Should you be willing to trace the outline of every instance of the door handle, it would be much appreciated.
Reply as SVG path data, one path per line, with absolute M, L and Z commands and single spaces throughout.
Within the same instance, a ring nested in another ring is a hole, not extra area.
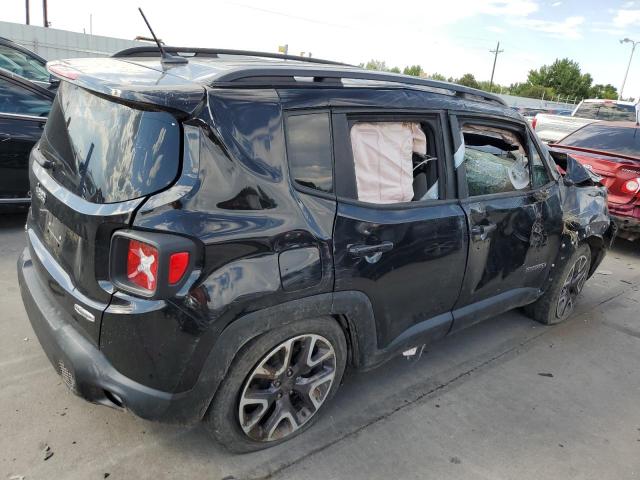
M 2 133 L 0 133 L 0 141 L 3 142 L 10 140 L 12 138 L 10 134 Z
M 471 229 L 471 236 L 473 240 L 478 241 L 483 241 L 487 239 L 490 233 L 496 230 L 497 227 L 496 224 L 491 223 L 486 225 L 474 225 Z
M 380 254 L 391 251 L 394 246 L 393 242 L 387 241 L 374 245 L 366 245 L 362 244 L 348 245 L 347 249 L 349 254 L 356 257 L 368 257 L 376 254 Z

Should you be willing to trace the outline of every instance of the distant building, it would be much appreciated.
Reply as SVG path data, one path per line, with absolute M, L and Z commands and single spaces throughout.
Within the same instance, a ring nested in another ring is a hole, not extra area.
M 0 21 L 0 37 L 4 37 L 14 41 L 33 51 L 48 60 L 83 57 L 94 57 L 109 56 L 120 50 L 141 45 L 147 45 L 149 43 L 130 40 L 94 35 L 38 26 Z

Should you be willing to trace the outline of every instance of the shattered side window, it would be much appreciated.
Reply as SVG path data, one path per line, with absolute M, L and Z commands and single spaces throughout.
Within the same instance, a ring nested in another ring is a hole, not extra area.
M 463 167 L 465 171 L 468 188 L 469 196 L 476 196 L 524 190 L 530 188 L 529 160 L 522 142 L 515 133 L 506 129 L 481 125 L 465 124 L 462 130 L 464 141 L 464 156 Z
M 532 146 L 531 151 L 532 152 L 531 157 L 532 183 L 534 188 L 542 187 L 551 181 L 551 179 L 547 169 L 544 164 L 542 159 L 532 140 L 530 138 L 531 146 Z

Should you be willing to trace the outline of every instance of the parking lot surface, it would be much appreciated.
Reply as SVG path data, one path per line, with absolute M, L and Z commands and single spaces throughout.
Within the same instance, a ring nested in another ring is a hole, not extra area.
M 540 479 L 544 478 L 619 479 L 640 478 L 640 244 L 618 241 L 596 274 L 587 283 L 576 313 L 565 324 L 544 328 L 516 311 L 494 318 L 428 347 L 417 362 L 399 358 L 372 372 L 347 374 L 341 389 L 315 426 L 297 439 L 268 450 L 248 455 L 232 455 L 211 441 L 201 426 L 185 427 L 156 424 L 104 407 L 91 405 L 69 393 L 49 363 L 31 329 L 20 298 L 15 269 L 17 257 L 24 246 L 23 215 L 0 216 L 0 356 L 0 478 L 55 479 L 193 478 L 390 479 Z

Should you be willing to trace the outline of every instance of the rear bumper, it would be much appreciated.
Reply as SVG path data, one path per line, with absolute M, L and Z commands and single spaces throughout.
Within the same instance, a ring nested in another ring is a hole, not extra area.
M 18 276 L 23 302 L 33 329 L 41 345 L 58 374 L 62 376 L 64 383 L 76 394 L 90 402 L 129 410 L 138 416 L 146 419 L 175 423 L 192 423 L 201 419 L 205 412 L 211 397 L 205 390 L 197 386 L 188 391 L 175 394 L 154 389 L 138 383 L 123 375 L 114 368 L 100 350 L 74 328 L 67 313 L 56 306 L 55 300 L 51 298 L 43 286 L 31 259 L 29 250 L 25 249 L 18 260 Z

